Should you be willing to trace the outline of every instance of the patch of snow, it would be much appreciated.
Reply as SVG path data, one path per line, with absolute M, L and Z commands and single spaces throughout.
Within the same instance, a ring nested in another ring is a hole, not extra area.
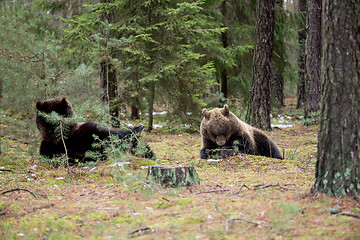
M 157 124 L 153 124 L 153 128 L 155 129 L 164 127 L 162 126 L 164 125 Z
M 206 161 L 211 162 L 220 162 L 224 160 L 222 159 L 209 159 Z
M 160 112 L 153 112 L 153 115 L 163 115 L 168 113 L 168 111 L 164 111 Z
M 114 166 L 123 167 L 126 163 L 127 165 L 131 163 L 129 162 L 116 162 L 114 163 L 113 163 L 109 166 L 114 167 Z
M 281 128 L 287 128 L 295 126 L 291 124 L 271 124 L 271 127 L 274 128 L 274 127 Z

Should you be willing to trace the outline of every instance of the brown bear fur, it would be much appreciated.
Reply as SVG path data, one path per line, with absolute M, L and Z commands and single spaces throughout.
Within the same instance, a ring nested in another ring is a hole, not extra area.
M 248 154 L 284 159 L 277 145 L 267 136 L 258 129 L 249 125 L 242 121 L 229 111 L 229 107 L 226 103 L 223 108 L 217 108 L 209 111 L 204 108 L 202 112 L 204 117 L 201 123 L 200 129 L 202 141 L 202 148 L 200 152 L 201 159 L 206 159 L 212 156 L 211 151 L 218 148 L 231 149 L 235 149 L 240 152 Z
M 103 140 L 108 139 L 110 135 L 115 135 L 119 137 L 119 139 L 128 139 L 137 133 L 142 131 L 144 127 L 141 125 L 129 130 L 119 130 L 102 128 L 92 121 L 83 122 L 75 123 L 69 126 L 70 128 L 69 132 L 64 140 L 68 156 L 72 164 L 76 158 L 80 161 L 90 161 L 95 159 L 85 157 L 85 153 L 90 150 L 102 153 L 104 151 L 103 147 L 93 147 L 93 145 L 96 141 L 95 134 L 99 140 Z M 55 126 L 39 115 L 39 111 L 49 114 L 54 111 L 63 117 L 68 118 L 72 117 L 74 114 L 71 103 L 65 98 L 53 98 L 43 102 L 39 101 L 36 103 L 37 113 L 36 123 L 41 135 L 40 155 L 43 155 L 49 158 L 66 153 L 63 140 L 55 135 Z M 150 147 L 146 145 L 146 151 L 142 157 L 153 158 L 154 155 Z M 134 140 L 131 147 L 136 148 L 138 140 Z

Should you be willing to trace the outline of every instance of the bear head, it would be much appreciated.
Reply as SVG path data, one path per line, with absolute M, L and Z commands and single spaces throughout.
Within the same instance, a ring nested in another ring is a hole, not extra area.
M 41 101 L 37 101 L 36 103 L 36 107 L 38 111 L 41 111 L 46 113 L 50 113 L 54 111 L 60 115 L 65 116 L 70 116 L 74 114 L 71 103 L 65 98 L 52 98 L 54 99 L 49 99 L 43 102 Z
M 201 124 L 201 134 L 208 139 L 214 142 L 219 146 L 224 146 L 229 139 L 232 135 L 234 131 L 234 125 L 231 119 L 231 114 L 229 110 L 229 107 L 226 103 L 223 108 L 216 108 L 209 111 L 205 109 L 201 110 L 204 117 Z

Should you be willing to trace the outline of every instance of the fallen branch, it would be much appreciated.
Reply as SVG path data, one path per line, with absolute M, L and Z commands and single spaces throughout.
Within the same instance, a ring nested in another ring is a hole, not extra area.
M 331 214 L 335 215 L 350 216 L 348 217 L 360 218 L 360 215 L 358 214 L 348 212 L 336 211 L 330 211 Z
M 196 195 L 204 193 L 208 193 L 221 192 L 230 191 L 227 189 L 214 189 L 205 191 L 197 192 Z
M 46 198 L 45 196 L 37 193 L 33 193 L 33 192 L 27 189 L 20 188 L 16 188 L 14 189 L 8 190 L 0 193 L 0 195 L 5 195 L 5 194 L 17 191 L 25 191 L 29 193 L 34 197 L 37 198 L 37 195 L 39 195 L 45 198 Z
M 128 234 L 129 238 L 138 237 L 144 234 L 145 234 L 155 231 L 153 230 L 148 227 L 144 227 L 146 228 L 141 228 L 134 231 Z
M 253 186 L 255 189 L 255 190 L 258 189 L 262 189 L 270 187 L 276 187 L 280 186 L 279 183 L 275 183 L 277 184 L 261 184 Z
M 234 195 L 240 194 L 239 193 L 245 186 L 248 190 L 249 189 L 251 188 L 247 187 L 244 183 L 237 192 L 234 192 Z
M 227 219 L 226 222 L 226 231 L 230 230 L 229 229 L 229 223 L 231 222 L 238 221 L 242 221 L 250 223 L 256 225 L 254 226 L 259 226 L 260 224 L 256 222 L 243 218 L 229 218 L 231 219 Z
M 0 171 L 7 172 L 14 172 L 14 170 L 8 169 L 0 169 Z

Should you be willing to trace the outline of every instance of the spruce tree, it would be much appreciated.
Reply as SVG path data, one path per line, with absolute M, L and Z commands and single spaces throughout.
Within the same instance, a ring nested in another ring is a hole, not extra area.
M 88 35 L 87 40 L 93 42 L 89 45 L 94 45 L 95 36 L 99 34 L 100 24 L 95 17 L 112 11 L 115 15 L 114 22 L 108 25 L 109 29 L 117 40 L 125 39 L 124 45 L 112 45 L 113 51 L 117 53 L 114 57 L 119 74 L 119 103 L 132 105 L 136 102 L 141 103 L 147 102 L 147 107 L 149 111 L 149 129 L 152 129 L 152 122 L 153 106 L 157 98 L 166 101 L 171 107 L 173 114 L 181 117 L 183 121 L 190 122 L 194 119 L 198 119 L 196 115 L 204 104 L 202 97 L 213 82 L 212 74 L 214 73 L 213 63 L 205 60 L 206 53 L 219 51 L 222 47 L 219 36 L 224 30 L 219 23 L 212 21 L 210 16 L 206 14 L 203 1 L 155 1 L 143 0 L 139 1 L 121 0 L 110 3 L 102 3 L 91 5 L 88 13 L 68 21 L 74 28 L 67 30 L 67 39 L 77 39 L 86 40 L 85 36 Z M 131 103 L 127 102 L 129 99 L 122 97 L 130 95 L 135 100 Z M 86 26 L 87 32 L 80 28 Z

